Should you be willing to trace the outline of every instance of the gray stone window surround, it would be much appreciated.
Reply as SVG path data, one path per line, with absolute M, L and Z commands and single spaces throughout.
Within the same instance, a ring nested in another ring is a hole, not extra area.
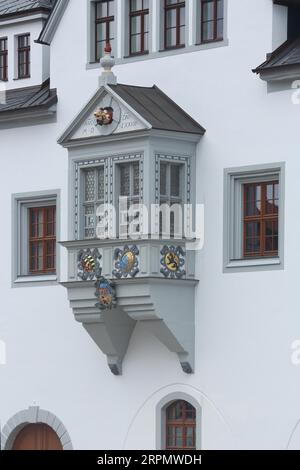
M 170 404 L 176 401 L 181 400 L 187 401 L 189 403 L 196 409 L 196 449 L 201 451 L 201 443 L 202 437 L 201 433 L 202 417 L 202 409 L 200 405 L 196 399 L 192 396 L 184 392 L 173 392 L 164 397 L 157 403 L 156 408 L 156 450 L 164 450 L 166 447 L 166 410 Z
M 60 190 L 50 190 L 48 191 L 43 191 L 15 194 L 12 195 L 12 287 L 26 287 L 52 285 L 56 285 L 59 281 L 59 272 L 60 268 L 59 261 L 59 245 L 57 245 L 56 254 L 56 274 L 34 275 L 28 275 L 28 223 L 27 212 L 30 207 L 40 207 L 56 205 L 56 239 L 59 240 L 60 226 Z
M 285 205 L 284 201 L 285 193 L 285 162 L 279 163 L 230 168 L 224 170 L 224 239 L 223 243 L 224 259 L 224 264 L 223 268 L 225 273 L 234 272 L 280 269 L 284 269 L 284 211 Z M 247 259 L 243 258 L 242 249 L 243 244 L 242 229 L 242 187 L 245 183 L 271 181 L 275 179 L 279 179 L 279 253 L 278 257 L 260 257 L 253 259 Z
M 33 406 L 26 410 L 21 411 L 17 413 L 6 423 L 1 432 L 1 450 L 11 450 L 17 436 L 27 425 L 34 424 L 46 424 L 56 433 L 61 443 L 64 450 L 73 450 L 73 448 L 70 436 L 67 430 L 61 421 L 51 412 L 41 409 L 37 406 Z
M 115 39 L 115 55 L 116 65 L 120 64 L 154 59 L 160 57 L 169 56 L 227 46 L 229 45 L 227 28 L 228 8 L 228 0 L 224 0 L 224 17 L 223 40 L 210 42 L 204 44 L 200 42 L 201 30 L 201 9 L 199 5 L 200 0 L 186 0 L 186 44 L 183 48 L 166 50 L 164 48 L 164 19 L 163 0 L 150 0 L 149 5 L 149 22 L 150 26 L 149 37 L 149 54 L 129 57 L 129 8 L 128 4 L 129 0 L 115 0 L 116 4 L 115 15 L 116 30 Z M 88 6 L 87 8 L 88 38 L 87 62 L 86 69 L 91 69 L 100 68 L 100 64 L 95 62 L 93 58 L 93 49 L 94 33 L 92 13 L 93 9 L 91 4 L 96 0 L 87 0 Z
M 84 239 L 83 229 L 84 225 L 82 205 L 83 197 L 83 171 L 89 168 L 96 168 L 102 165 L 104 166 L 105 184 L 105 203 L 113 204 L 117 208 L 117 201 L 119 193 L 118 177 L 119 169 L 119 165 L 123 163 L 136 161 L 140 161 L 140 202 L 143 203 L 143 197 L 144 191 L 143 187 L 144 181 L 143 173 L 144 159 L 144 151 L 137 152 L 135 151 L 131 153 L 120 155 L 108 155 L 97 158 L 85 158 L 77 160 L 72 163 L 74 166 L 74 178 L 71 185 L 73 196 L 71 195 L 72 200 L 74 197 L 74 223 L 73 221 L 74 233 L 72 236 L 75 240 Z

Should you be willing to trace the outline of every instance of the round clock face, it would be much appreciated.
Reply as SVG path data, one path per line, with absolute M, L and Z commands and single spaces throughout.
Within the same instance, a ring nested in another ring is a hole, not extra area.
M 94 123 L 96 129 L 95 135 L 100 135 L 104 136 L 112 134 L 117 128 L 121 120 L 121 109 L 119 104 L 117 100 L 111 96 L 107 94 L 102 100 L 100 105 L 95 109 L 95 113 L 99 112 L 101 107 L 104 112 L 104 118 L 101 125 L 97 123 L 97 119 L 95 116 Z

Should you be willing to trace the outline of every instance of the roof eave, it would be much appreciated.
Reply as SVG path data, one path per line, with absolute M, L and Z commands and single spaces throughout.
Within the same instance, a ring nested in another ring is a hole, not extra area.
M 47 20 L 44 25 L 39 37 L 35 42 L 44 45 L 50 45 L 52 41 L 58 26 L 63 15 L 68 5 L 69 0 L 57 0 Z

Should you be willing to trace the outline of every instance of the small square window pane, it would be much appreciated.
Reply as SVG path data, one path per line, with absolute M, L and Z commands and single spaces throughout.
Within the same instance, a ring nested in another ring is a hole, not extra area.
M 133 34 L 137 34 L 141 33 L 141 16 L 135 16 L 131 18 L 131 33 Z
M 177 23 L 177 19 L 176 10 L 171 9 L 173 10 L 168 10 L 166 13 L 166 27 L 169 28 L 173 27 L 175 28 Z
M 213 40 L 214 38 L 214 26 L 212 21 L 207 22 L 203 23 L 203 40 L 208 41 Z

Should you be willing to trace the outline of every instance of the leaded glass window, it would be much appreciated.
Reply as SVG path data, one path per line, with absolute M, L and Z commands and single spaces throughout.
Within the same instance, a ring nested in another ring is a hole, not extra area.
M 165 204 L 169 205 L 171 209 L 175 205 L 183 205 L 183 198 L 182 181 L 184 168 L 183 164 L 171 163 L 163 161 L 160 164 L 160 204 L 161 206 Z M 170 234 L 173 235 L 176 231 L 174 216 L 174 212 L 171 211 L 170 218 Z M 160 213 L 160 234 L 163 230 L 162 223 L 162 213 Z
M 84 238 L 88 238 L 88 239 L 96 237 L 96 227 L 98 221 L 96 215 L 97 207 L 105 202 L 105 189 L 104 166 L 102 166 L 95 168 L 90 168 L 83 171 L 83 196 L 84 228 Z

